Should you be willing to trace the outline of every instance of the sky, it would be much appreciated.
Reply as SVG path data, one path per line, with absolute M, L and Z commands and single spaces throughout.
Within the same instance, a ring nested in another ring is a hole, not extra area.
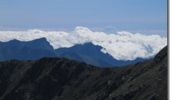
M 167 0 L 0 0 L 0 30 L 19 30 L 32 29 L 55 30 L 62 30 L 66 31 L 73 30 L 77 26 L 82 26 L 90 28 L 91 30 L 109 32 L 122 31 L 137 32 L 145 34 L 158 34 L 162 36 L 166 36 L 167 24 Z

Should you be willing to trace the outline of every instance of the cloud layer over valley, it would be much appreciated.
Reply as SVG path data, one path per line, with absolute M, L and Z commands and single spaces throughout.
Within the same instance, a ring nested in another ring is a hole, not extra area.
M 46 38 L 48 42 L 52 45 L 54 49 L 71 47 L 77 44 L 83 44 L 89 42 L 102 47 L 102 48 L 101 52 L 110 54 L 113 57 L 118 60 L 133 60 L 137 58 L 148 58 L 153 56 L 157 53 L 166 45 L 167 45 L 167 39 L 166 37 L 162 37 L 158 35 L 146 35 L 139 33 L 132 33 L 124 31 L 119 32 L 115 33 L 96 32 L 84 27 L 77 26 L 72 32 L 56 31 L 45 31 L 34 29 L 35 30 L 19 31 L 0 31 L 0 41 L 2 42 L 6 42 L 15 39 L 22 41 L 29 41 L 41 38 Z

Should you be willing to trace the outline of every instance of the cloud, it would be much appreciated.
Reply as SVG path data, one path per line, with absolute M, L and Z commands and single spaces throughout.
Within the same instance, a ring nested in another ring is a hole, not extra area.
M 66 47 L 65 48 L 71 47 L 77 44 L 83 44 L 89 42 L 93 43 L 95 45 L 101 46 L 102 48 L 101 52 L 110 54 L 113 57 L 118 60 L 133 60 L 137 58 L 148 58 L 153 56 L 159 52 L 163 47 L 167 45 L 167 39 L 166 37 L 162 37 L 158 35 L 146 35 L 139 33 L 132 33 L 125 31 L 118 32 L 116 33 L 110 34 L 103 32 L 95 32 L 85 27 L 82 27 L 78 26 L 72 32 L 56 31 L 44 31 L 36 29 L 24 31 L 0 31 L 0 41 L 4 42 L 9 41 L 15 39 L 22 41 L 29 41 L 40 38 L 45 37 L 49 43 L 53 46 L 54 50 L 55 49 Z

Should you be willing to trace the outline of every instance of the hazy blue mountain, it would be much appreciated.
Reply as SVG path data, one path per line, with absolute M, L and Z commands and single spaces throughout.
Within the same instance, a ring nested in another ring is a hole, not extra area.
M 38 59 L 44 57 L 50 57 L 55 55 L 53 48 L 46 40 L 45 38 L 40 38 L 42 39 L 39 39 L 31 41 L 25 42 L 16 40 L 12 40 L 8 42 L 0 42 L 0 60 L 7 60 L 14 59 L 27 60 L 31 60 Z
M 97 66 L 107 67 L 114 66 L 120 66 L 130 64 L 132 64 L 143 60 L 144 59 L 139 59 L 132 61 L 127 61 L 117 60 L 108 54 L 101 52 L 102 47 L 91 44 L 93 43 L 79 44 L 69 48 L 61 48 L 54 50 L 53 48 L 45 38 L 41 38 L 36 40 L 24 42 L 24 41 L 13 40 L 6 42 L 0 42 L 0 59 L 1 61 L 14 59 L 23 60 L 33 60 L 38 59 L 44 57 L 63 57 L 75 60 L 89 64 Z
M 82 45 L 81 44 L 73 46 L 74 47 L 66 48 L 62 48 L 55 50 L 56 56 L 60 57 L 64 57 L 80 61 L 85 62 L 89 64 L 95 65 L 98 66 L 120 66 L 130 64 L 132 64 L 143 60 L 144 59 L 140 59 L 140 58 L 133 61 L 129 61 L 117 60 L 113 58 L 113 57 L 108 54 L 106 54 L 102 52 L 101 51 L 102 47 L 94 45 L 91 43 L 87 43 Z

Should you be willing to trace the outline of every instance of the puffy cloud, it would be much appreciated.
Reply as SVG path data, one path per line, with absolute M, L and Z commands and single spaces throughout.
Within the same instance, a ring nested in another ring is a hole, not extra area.
M 77 26 L 74 31 L 70 32 L 58 31 L 44 31 L 36 29 L 32 30 L 22 31 L 0 31 L 0 41 L 4 42 L 15 39 L 22 41 L 29 41 L 40 38 L 45 37 L 49 43 L 53 46 L 54 49 L 62 48 L 63 47 L 67 48 L 73 46 L 77 44 L 81 44 L 89 42 L 93 43 L 95 45 L 101 46 L 102 48 L 101 52 L 110 54 L 113 57 L 118 60 L 133 60 L 137 58 L 148 58 L 153 56 L 159 52 L 163 47 L 167 45 L 167 41 L 166 37 L 162 37 L 158 35 L 146 35 L 138 33 L 132 33 L 124 31 L 118 32 L 114 34 L 110 34 L 103 32 L 95 32 L 85 27 L 83 27 Z

